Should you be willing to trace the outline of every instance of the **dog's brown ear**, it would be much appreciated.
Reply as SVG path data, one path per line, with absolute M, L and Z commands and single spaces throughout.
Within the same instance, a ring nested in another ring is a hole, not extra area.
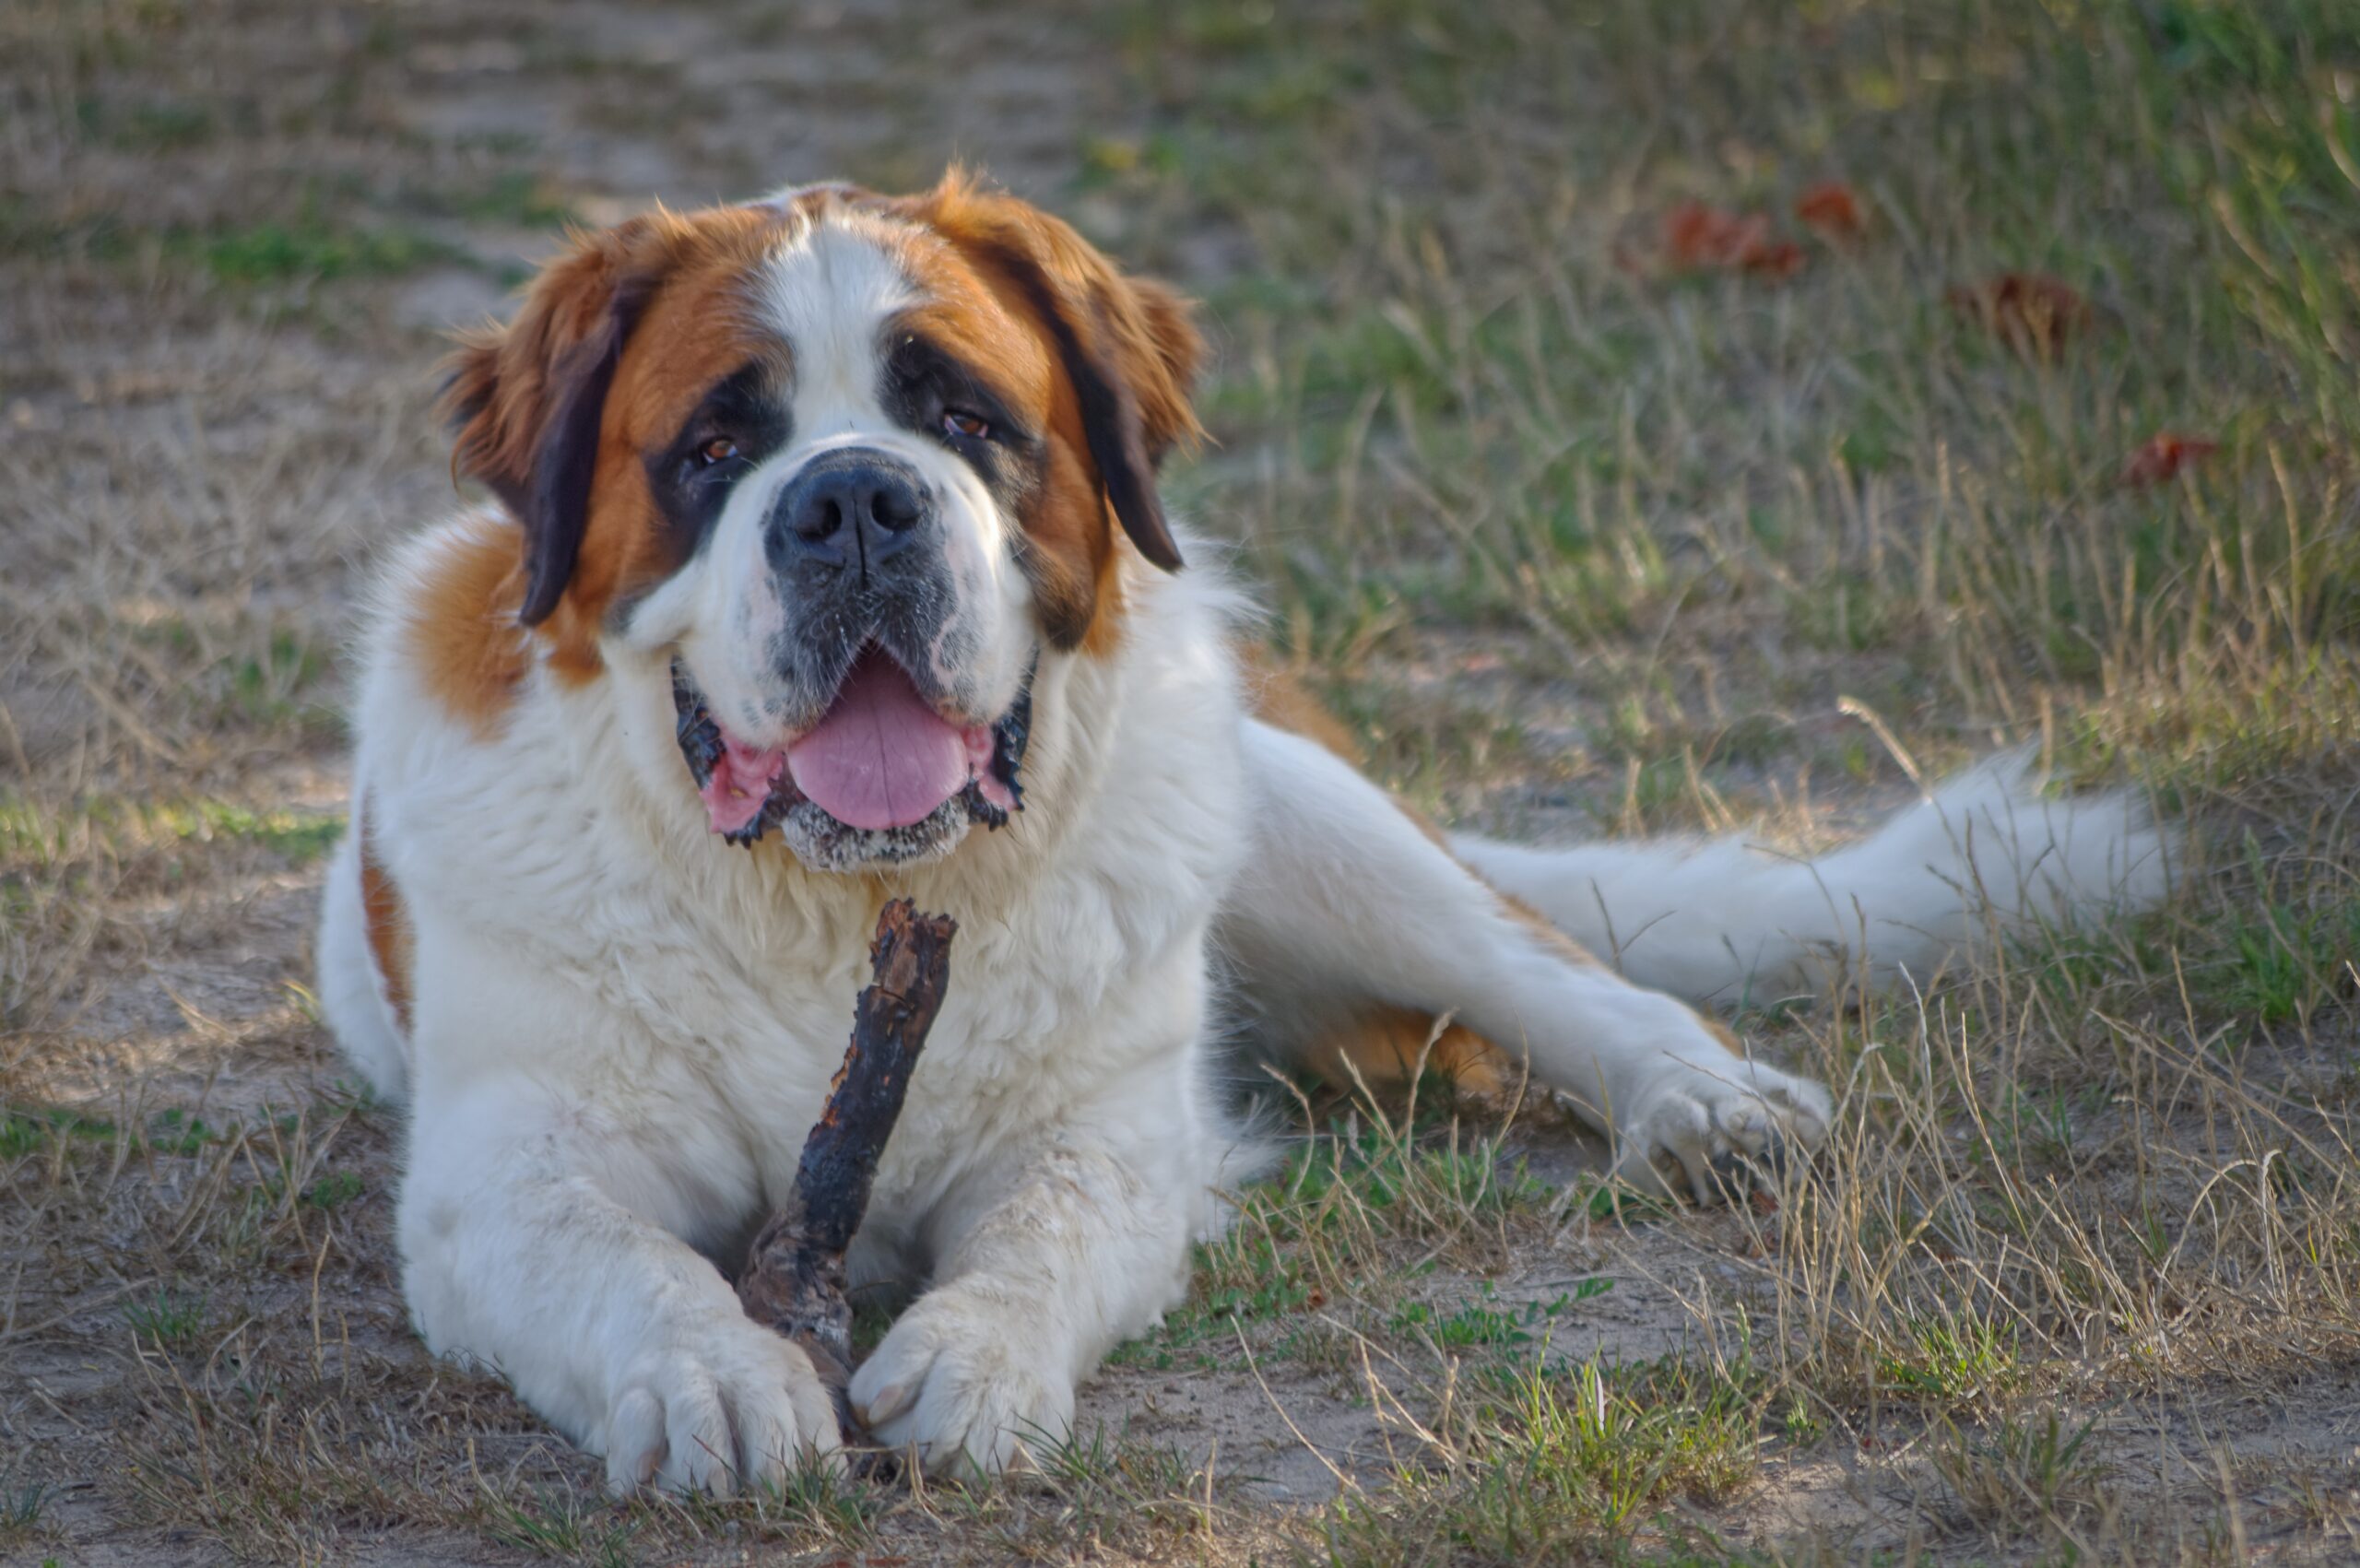
M 1170 449 L 1202 436 L 1191 396 L 1206 348 L 1182 296 L 1159 281 L 1127 277 L 1069 225 L 1013 196 L 979 191 L 956 171 L 915 205 L 920 217 L 1015 286 L 1047 328 L 1078 398 L 1090 454 L 1115 517 L 1146 560 L 1169 572 L 1184 564 L 1163 513 L 1155 472 Z
M 453 469 L 490 488 L 524 529 L 525 585 L 518 616 L 525 626 L 537 625 L 554 611 L 574 570 L 585 529 L 605 400 L 632 324 L 662 272 L 652 219 L 636 218 L 602 232 L 576 236 L 572 249 L 542 268 L 512 322 L 464 333 L 450 362 L 444 404 L 456 430 Z

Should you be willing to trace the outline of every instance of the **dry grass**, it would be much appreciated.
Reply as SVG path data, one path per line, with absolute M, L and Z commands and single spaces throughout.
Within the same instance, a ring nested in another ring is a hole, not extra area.
M 2004 0 L 1244 6 L 1208 0 L 978 18 L 736 8 L 30 0 L 0 13 L 0 1557 L 35 1562 L 912 1559 L 1436 1562 L 2220 1562 L 2346 1558 L 2360 1523 L 2349 1413 L 2360 1371 L 2354 1006 L 2360 994 L 2360 531 L 2351 454 L 2360 419 L 2360 9 L 2347 0 Z M 738 1503 L 615 1503 L 497 1385 L 427 1361 L 401 1320 L 387 1223 L 397 1126 L 340 1085 L 303 991 L 311 890 L 342 815 L 337 721 L 350 594 L 380 541 L 445 501 L 444 454 L 428 421 L 436 324 L 489 308 L 556 223 L 831 172 L 908 183 L 960 152 L 1205 295 L 1224 354 L 1207 405 L 1221 444 L 1174 485 L 1268 589 L 1277 643 L 1313 660 L 1398 788 L 1456 819 L 1533 833 L 1748 829 L 1800 847 L 1830 842 L 1946 766 L 2024 740 L 2074 779 L 2130 783 L 2190 826 L 2167 908 L 2025 943 L 1901 998 L 1755 998 L 1736 1019 L 1758 1047 L 1839 1087 L 1837 1148 L 1771 1200 L 1717 1216 L 1617 1208 L 1551 1110 L 1341 1098 L 1200 1267 L 1192 1304 L 1117 1360 L 1085 1411 L 1099 1426 L 1032 1482 L 974 1491 L 798 1487 Z M 1685 200 L 1765 216 L 1800 248 L 1792 276 L 1667 266 L 1664 218 Z M 2091 301 L 2060 340 L 1995 336 L 1945 296 L 2006 272 L 2052 276 Z M 1829 177 L 1858 194 L 1862 232 L 1829 239 L 1792 216 L 1797 196 Z M 2165 483 L 2127 483 L 2131 455 L 2165 430 L 2219 443 Z

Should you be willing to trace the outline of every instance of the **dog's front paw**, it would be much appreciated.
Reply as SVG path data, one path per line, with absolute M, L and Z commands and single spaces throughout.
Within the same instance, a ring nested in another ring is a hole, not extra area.
M 1615 1173 L 1645 1190 L 1670 1197 L 1682 1182 L 1699 1202 L 1708 1204 L 1746 1189 L 1790 1158 L 1811 1154 L 1825 1142 L 1832 1114 L 1831 1096 L 1823 1086 L 1736 1056 L 1688 1060 L 1666 1055 L 1638 1094 L 1615 1114 Z
M 1044 1339 L 1043 1315 L 1028 1313 L 974 1283 L 955 1281 L 923 1297 L 899 1320 L 853 1377 L 849 1393 L 854 1407 L 880 1445 L 915 1450 L 929 1471 L 938 1474 L 993 1474 L 1036 1466 L 1043 1446 L 1064 1443 L 1070 1432 L 1075 1401 L 1068 1357 Z
M 784 1480 L 808 1456 L 831 1454 L 840 1446 L 832 1399 L 801 1349 L 748 1318 L 717 1315 L 692 1326 L 658 1329 L 614 1385 L 603 1442 L 610 1489 L 621 1496 L 652 1482 L 668 1490 L 706 1491 L 720 1496 Z

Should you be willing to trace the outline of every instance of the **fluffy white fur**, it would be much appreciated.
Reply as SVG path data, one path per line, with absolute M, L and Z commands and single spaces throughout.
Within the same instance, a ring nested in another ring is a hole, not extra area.
M 1538 848 L 1466 836 L 1453 839 L 1453 853 L 1497 887 L 1524 900 L 1636 983 L 1700 1000 L 1762 1003 L 1840 984 L 1929 983 L 1942 963 L 1998 936 L 2079 919 L 2106 907 L 2138 909 L 2161 897 L 2168 880 L 2166 841 L 2136 796 L 2119 793 L 2051 800 L 2041 796 L 2024 753 L 1999 757 L 1952 780 L 1858 843 L 1811 862 L 1764 850 L 1741 836 L 1715 842 L 1670 841 Z
M 1675 1168 L 1702 1197 L 1729 1161 L 1820 1142 L 1831 1107 L 1823 1089 L 1732 1055 L 1682 1001 L 1638 986 L 1507 906 L 1469 864 L 1647 981 L 1702 996 L 1751 971 L 1792 984 L 1824 946 L 1865 933 L 1876 965 L 1916 970 L 1974 931 L 1947 821 L 2012 823 L 2029 870 L 2003 887 L 2037 898 L 2051 867 L 2079 902 L 2122 863 L 2139 893 L 2152 844 L 2120 804 L 2050 809 L 1992 773 L 1815 867 L 1769 860 L 1734 846 L 1535 852 L 1463 840 L 1455 860 L 1355 772 L 1312 744 L 1249 719 L 1231 654 L 1236 603 L 1193 539 L 1190 572 L 1166 578 L 1125 555 L 1123 633 L 1111 657 L 1044 654 L 1037 672 L 1023 812 L 934 862 L 846 877 L 807 872 L 774 841 L 744 852 L 714 837 L 675 745 L 669 649 L 686 645 L 715 701 L 760 701 L 729 673 L 762 646 L 746 510 L 732 507 L 701 563 L 603 642 L 604 675 L 572 688 L 537 669 L 490 735 L 454 717 L 423 690 L 410 629 L 434 559 L 483 520 L 461 519 L 413 540 L 392 572 L 365 647 L 354 796 L 362 830 L 397 888 L 416 937 L 409 1028 L 398 1028 L 366 940 L 357 831 L 332 864 L 321 936 L 321 997 L 344 1048 L 384 1096 L 408 1102 L 411 1129 L 397 1226 L 409 1304 L 430 1345 L 496 1366 L 551 1424 L 606 1458 L 612 1484 L 733 1490 L 836 1443 L 828 1400 L 801 1351 L 746 1318 L 719 1268 L 784 1194 L 840 1056 L 879 899 L 897 892 L 962 921 L 951 984 L 849 1265 L 856 1288 L 891 1287 L 914 1298 L 853 1380 L 852 1398 L 884 1443 L 914 1445 L 932 1467 L 1002 1468 L 1070 1423 L 1074 1388 L 1115 1342 L 1147 1329 L 1186 1290 L 1187 1244 L 1219 1222 L 1214 1194 L 1240 1150 L 1213 1085 L 1225 974 L 1268 1040 L 1282 1049 L 1374 1003 L 1455 1013 L 1583 1105 L 1638 1180 Z M 971 671 L 984 697 L 1023 667 L 1007 531 L 982 496 L 967 524 L 974 614 L 999 615 Z M 816 338 L 832 289 L 851 288 L 871 319 L 885 290 L 867 264 L 827 242 L 787 256 L 773 282 L 772 309 Z M 901 442 L 856 380 L 810 374 L 799 445 L 777 473 L 848 432 Z

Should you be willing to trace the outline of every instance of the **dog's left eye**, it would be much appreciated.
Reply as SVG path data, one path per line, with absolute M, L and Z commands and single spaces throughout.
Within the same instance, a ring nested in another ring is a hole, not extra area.
M 711 467 L 728 461 L 738 455 L 739 449 L 734 440 L 726 436 L 718 436 L 709 440 L 698 449 L 697 456 L 701 466 Z
M 943 414 L 941 423 L 945 433 L 955 438 L 973 440 L 982 440 L 989 437 L 991 427 L 988 422 L 979 416 L 960 409 L 949 409 Z

